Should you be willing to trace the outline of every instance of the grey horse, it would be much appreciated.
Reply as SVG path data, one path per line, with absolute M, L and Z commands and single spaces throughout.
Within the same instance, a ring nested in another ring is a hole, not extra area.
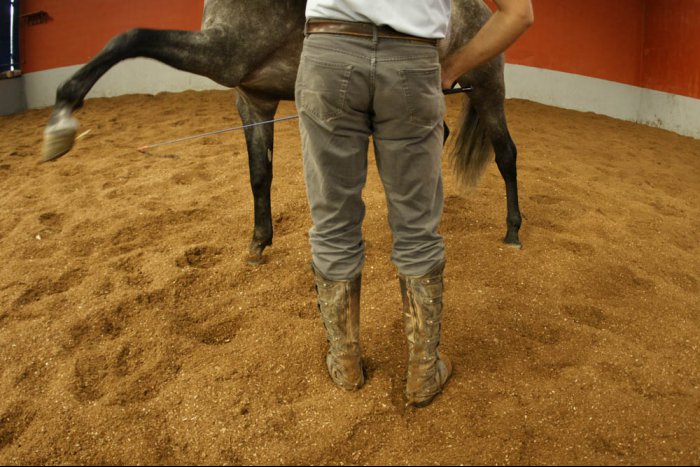
M 175 68 L 207 77 L 224 86 L 238 89 L 237 108 L 244 124 L 273 120 L 280 100 L 294 100 L 294 88 L 304 36 L 305 0 L 205 0 L 202 28 L 197 32 L 170 30 L 134 29 L 113 38 L 99 54 L 58 88 L 56 102 L 44 135 L 43 161 L 53 160 L 67 153 L 74 145 L 78 124 L 71 114 L 83 105 L 84 98 L 100 77 L 116 64 L 130 58 L 145 57 L 157 60 Z M 458 81 L 461 86 L 474 88 L 464 102 L 464 110 L 452 157 L 455 173 L 466 186 L 474 186 L 491 157 L 491 148 L 495 153 L 496 162 L 505 182 L 507 198 L 507 232 L 504 240 L 507 245 L 520 247 L 519 232 L 521 221 L 518 200 L 516 162 L 517 151 L 507 127 L 505 112 L 504 59 L 500 56 L 464 75 Z M 264 248 L 272 244 L 273 233 L 270 192 L 271 188 L 274 124 L 246 128 L 245 132 L 249 161 L 250 179 L 254 200 L 254 231 L 247 258 L 254 263 L 262 261 Z M 491 12 L 482 0 L 453 0 L 453 11 L 448 37 L 439 44 L 441 58 L 445 57 L 471 39 L 490 16 Z

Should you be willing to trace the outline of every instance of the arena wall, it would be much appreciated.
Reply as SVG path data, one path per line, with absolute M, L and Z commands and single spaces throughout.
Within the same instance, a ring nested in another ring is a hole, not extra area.
M 528 99 L 560 107 L 593 112 L 670 129 L 679 133 L 700 138 L 700 64 L 700 3 L 695 0 L 615 0 L 588 0 L 582 1 L 534 0 L 536 23 L 508 52 L 506 76 L 509 97 Z M 134 27 L 170 28 L 192 30 L 199 29 L 203 0 L 102 0 L 96 3 L 73 0 L 24 0 L 23 15 L 45 10 L 51 18 L 47 23 L 23 26 L 21 43 L 26 101 L 29 108 L 52 105 L 57 84 L 95 56 L 112 36 Z M 128 93 L 148 93 L 219 88 L 216 84 L 205 78 L 178 71 L 147 59 L 135 59 L 121 63 L 99 81 L 88 97 L 113 96 Z

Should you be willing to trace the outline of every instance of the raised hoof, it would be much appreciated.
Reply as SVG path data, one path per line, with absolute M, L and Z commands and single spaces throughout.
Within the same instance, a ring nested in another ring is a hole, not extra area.
M 57 123 L 51 124 L 45 129 L 42 149 L 41 160 L 43 162 L 55 160 L 69 152 L 73 147 L 76 140 L 77 131 L 79 126 L 77 120 L 69 117 L 59 120 Z

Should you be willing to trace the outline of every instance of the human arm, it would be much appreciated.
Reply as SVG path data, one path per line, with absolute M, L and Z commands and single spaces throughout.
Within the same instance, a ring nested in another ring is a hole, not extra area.
M 447 57 L 443 64 L 442 71 L 442 89 L 450 89 L 459 78 L 468 71 L 482 64 L 506 50 L 511 45 L 527 30 L 534 20 L 534 15 L 531 0 L 494 0 L 498 9 L 484 25 L 471 41 Z

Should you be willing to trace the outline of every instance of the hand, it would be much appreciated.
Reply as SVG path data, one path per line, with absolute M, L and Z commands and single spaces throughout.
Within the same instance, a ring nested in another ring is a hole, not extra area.
M 457 82 L 459 75 L 455 76 L 450 65 L 449 57 L 442 65 L 441 76 L 441 81 L 442 89 L 445 90 L 453 89 Z
M 466 44 L 445 58 L 442 68 L 442 89 L 449 89 L 462 76 L 469 71 L 481 65 L 501 53 L 523 34 L 534 21 L 531 0 L 494 0 L 499 8 L 472 39 Z

